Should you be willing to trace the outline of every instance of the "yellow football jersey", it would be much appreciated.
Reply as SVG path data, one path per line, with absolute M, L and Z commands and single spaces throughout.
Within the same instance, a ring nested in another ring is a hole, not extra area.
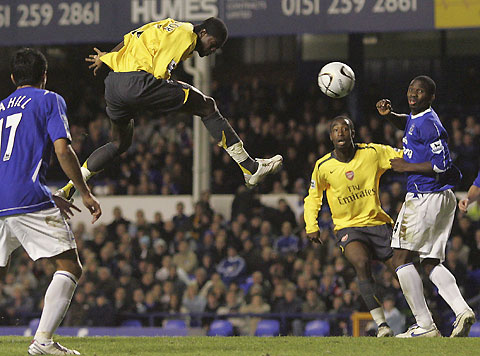
M 322 204 L 323 192 L 325 191 L 336 231 L 348 227 L 360 227 L 381 225 L 387 223 L 393 224 L 392 220 L 381 207 L 379 196 L 379 181 L 382 174 L 391 167 L 389 159 L 402 157 L 403 151 L 389 146 L 377 144 L 356 144 L 356 151 L 353 159 L 348 162 L 341 162 L 335 158 L 333 152 L 326 155 L 316 162 L 312 176 L 308 195 L 304 201 L 304 216 L 307 234 L 319 230 L 317 219 Z
M 192 55 L 196 45 L 197 37 L 193 30 L 193 25 L 189 23 L 176 21 L 170 18 L 156 22 L 146 24 L 138 29 L 124 35 L 124 46 L 117 52 L 111 52 L 102 56 L 100 59 L 112 69 L 116 72 L 146 71 L 152 74 L 159 79 L 169 79 L 172 71 L 180 61 L 187 59 Z

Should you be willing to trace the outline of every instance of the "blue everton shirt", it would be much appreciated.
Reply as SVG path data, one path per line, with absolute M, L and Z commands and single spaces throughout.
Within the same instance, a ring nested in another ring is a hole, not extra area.
M 426 193 L 442 191 L 451 188 L 459 182 L 461 178 L 460 171 L 453 165 L 447 144 L 448 139 L 448 135 L 434 110 L 430 108 L 420 113 L 415 115 L 410 114 L 407 119 L 406 127 L 403 139 L 404 156 L 404 160 L 410 163 L 414 163 L 431 162 L 432 168 L 436 174 L 434 175 L 427 175 L 415 173 L 409 173 L 407 180 L 407 191 L 414 193 Z
M 38 211 L 54 206 L 50 192 L 45 183 L 45 178 L 51 155 L 54 142 L 61 137 L 71 140 L 66 113 L 66 105 L 64 99 L 56 93 L 41 89 L 30 87 L 19 88 L 0 103 L 0 216 Z
M 475 187 L 480 187 L 480 172 L 479 172 L 474 182 L 473 181 L 473 185 L 477 186 Z

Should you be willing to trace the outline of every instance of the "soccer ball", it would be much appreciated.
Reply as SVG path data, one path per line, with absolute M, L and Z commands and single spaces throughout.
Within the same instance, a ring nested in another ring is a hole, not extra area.
M 318 84 L 322 92 L 328 96 L 334 98 L 342 98 L 349 94 L 353 88 L 355 83 L 355 75 L 352 69 L 347 65 L 341 62 L 332 62 L 325 65 L 320 71 L 318 75 Z

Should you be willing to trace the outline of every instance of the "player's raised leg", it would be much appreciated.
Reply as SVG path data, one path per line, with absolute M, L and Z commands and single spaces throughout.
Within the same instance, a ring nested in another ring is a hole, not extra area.
M 48 259 L 56 266 L 56 271 L 46 292 L 44 302 L 44 306 L 39 325 L 28 351 L 29 355 L 66 355 L 70 354 L 77 355 L 81 355 L 78 351 L 65 348 L 58 343 L 53 341 L 53 334 L 62 321 L 68 309 L 79 279 L 82 273 L 82 268 L 78 258 L 77 249 L 71 249 Z
M 375 282 L 372 275 L 371 268 L 371 261 L 369 249 L 365 244 L 359 241 L 352 241 L 345 246 L 344 254 L 347 259 L 353 266 L 356 272 L 360 292 L 365 303 L 371 315 L 378 327 L 377 337 L 389 337 L 393 336 L 393 331 L 387 324 L 383 308 L 375 292 Z
M 243 172 L 247 187 L 253 187 L 260 183 L 267 175 L 277 172 L 281 168 L 283 159 L 281 155 L 277 155 L 269 159 L 252 159 L 243 146 L 243 143 L 229 123 L 227 119 L 222 116 L 218 109 L 214 99 L 205 95 L 195 87 L 185 84 L 189 89 L 188 98 L 182 110 L 201 117 L 202 121 L 212 137 L 215 139 L 219 146 L 223 147 L 226 151 L 239 166 Z
M 81 167 L 83 178 L 87 181 L 95 175 L 99 173 L 117 157 L 126 151 L 131 146 L 133 137 L 134 126 L 134 122 L 133 118 L 128 120 L 111 120 L 112 127 L 111 132 L 112 141 L 96 149 L 87 159 Z M 71 179 L 65 186 L 58 190 L 55 194 L 66 198 L 67 200 L 71 199 L 75 191 L 75 188 Z

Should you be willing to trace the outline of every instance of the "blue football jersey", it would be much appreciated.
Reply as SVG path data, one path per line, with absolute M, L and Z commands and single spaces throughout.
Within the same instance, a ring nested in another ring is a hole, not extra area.
M 479 172 L 474 182 L 473 181 L 473 185 L 477 186 L 475 187 L 480 187 L 480 172 Z
M 18 89 L 0 103 L 0 216 L 38 211 L 54 206 L 50 192 L 45 183 L 46 174 L 52 152 L 53 142 L 60 138 L 71 140 L 66 113 L 66 105 L 64 99 L 56 93 L 32 87 L 25 87 Z
M 430 108 L 416 115 L 410 114 L 407 119 L 406 127 L 403 139 L 404 160 L 410 163 L 414 163 L 431 162 L 432 168 L 436 174 L 434 175 L 427 175 L 415 173 L 408 173 L 407 184 L 407 191 L 414 193 L 425 193 L 442 191 L 451 188 L 459 182 L 461 178 L 461 174 L 457 167 L 453 165 L 447 143 L 448 139 L 448 135 L 434 110 Z

